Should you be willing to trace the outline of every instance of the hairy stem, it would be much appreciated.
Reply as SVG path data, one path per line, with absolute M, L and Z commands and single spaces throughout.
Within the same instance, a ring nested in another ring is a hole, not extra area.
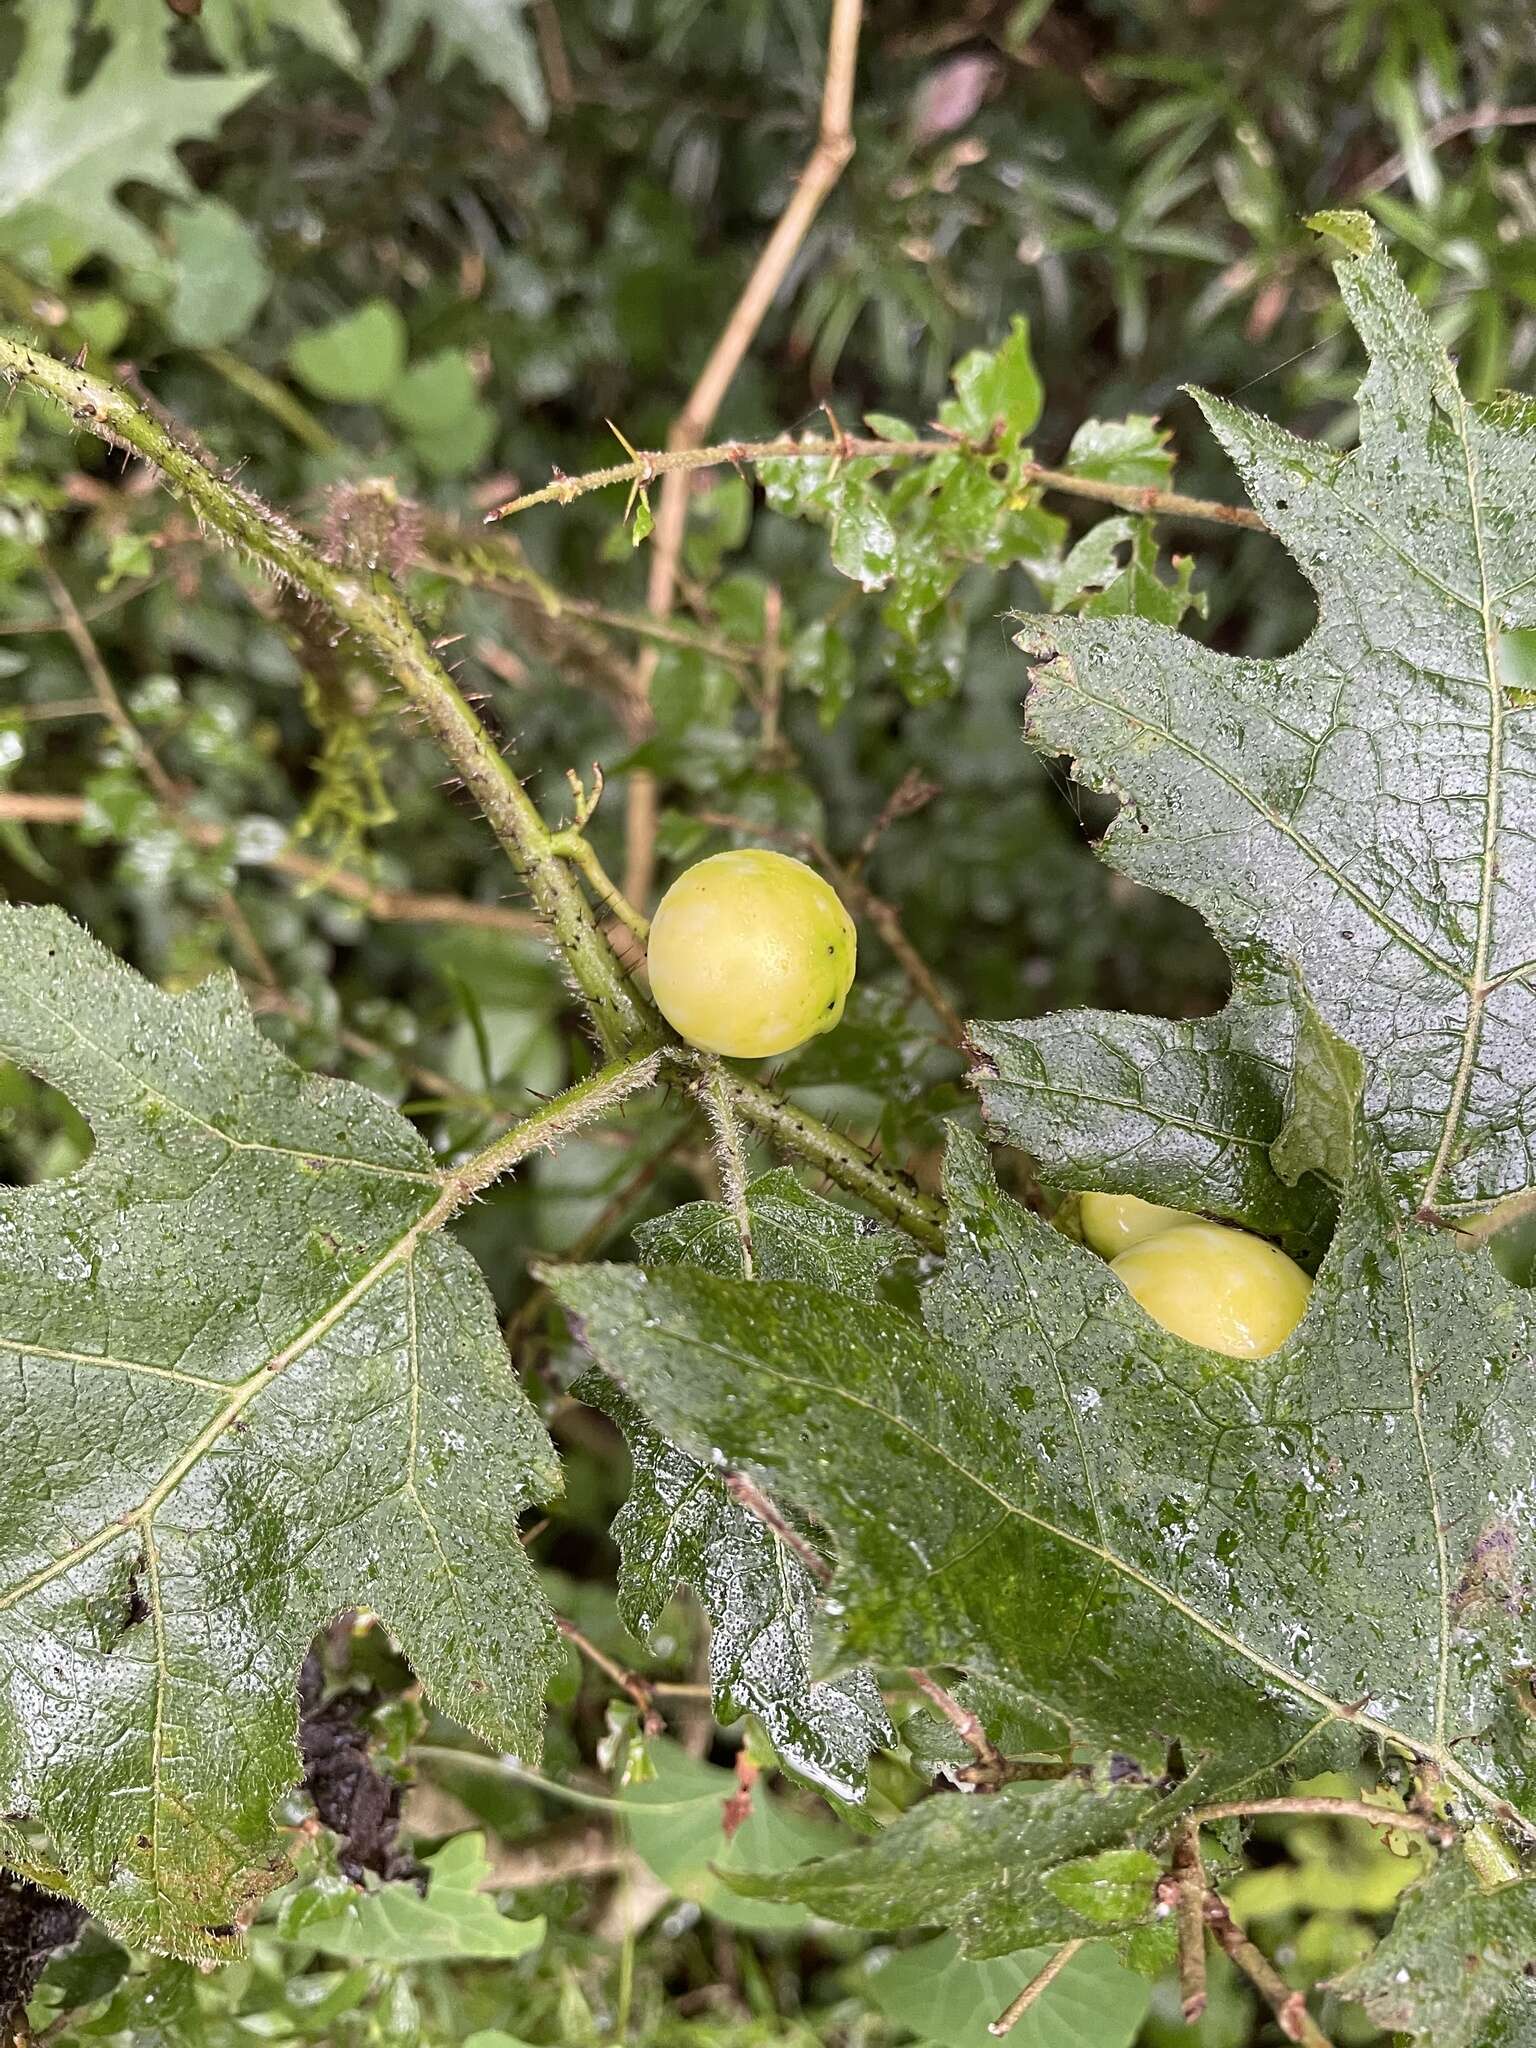
M 659 1077 L 661 1051 L 654 1049 L 616 1060 L 553 1098 L 461 1165 L 442 1174 L 446 1199 L 456 1211 L 510 1168 L 537 1150 L 549 1149 L 619 1105 L 630 1096 L 651 1086 Z
M 649 937 L 650 921 L 632 905 L 607 874 L 596 851 L 580 829 L 567 827 L 552 835 L 550 845 L 558 856 L 571 862 L 583 873 L 596 897 L 643 946 Z
M 617 483 L 647 482 L 676 473 L 726 465 L 752 465 L 767 460 L 838 461 L 871 457 L 890 462 L 961 452 L 982 461 L 996 456 L 998 450 L 950 437 L 932 437 L 901 441 L 843 435 L 834 439 L 800 439 L 784 437 L 757 442 L 734 441 L 702 447 L 640 452 L 634 460 L 572 477 L 562 477 L 489 513 L 488 520 L 500 519 L 546 503 L 566 504 L 587 493 Z M 1262 532 L 1270 531 L 1260 514 L 1249 508 L 1150 487 L 1116 484 L 1029 462 L 1021 466 L 1022 479 L 1038 488 L 1147 515 L 1191 520 Z
M 196 446 L 181 439 L 124 391 L 11 336 L 0 334 L 0 378 L 24 384 L 59 403 L 81 430 L 155 465 L 167 484 L 219 538 L 248 555 L 280 583 L 302 590 L 353 635 L 359 647 L 404 692 L 462 778 L 522 877 L 586 1005 L 600 1043 L 610 1055 L 648 1051 L 668 1042 L 662 1022 L 629 980 L 570 867 L 552 847 L 553 835 L 514 771 L 433 653 L 397 591 L 382 577 L 361 575 L 326 561 L 290 524 L 213 467 Z M 766 1136 L 809 1162 L 933 1249 L 943 1249 L 942 1209 L 910 1182 L 813 1117 L 780 1101 L 761 1085 L 727 1073 L 722 1084 L 737 1113 Z
M 717 1059 L 710 1060 L 698 1090 L 714 1135 L 716 1160 L 723 1195 L 734 1222 L 740 1246 L 743 1277 L 750 1280 L 756 1276 L 750 1212 L 747 1195 L 747 1164 L 739 1126 L 726 1086 L 724 1070 Z
M 445 526 L 436 530 L 418 565 L 426 572 L 467 588 L 483 590 L 503 600 L 556 621 L 571 619 L 616 633 L 700 653 L 734 667 L 751 670 L 761 657 L 752 649 L 698 629 L 607 606 L 562 592 L 507 547 L 501 536 L 467 539 Z
M 400 597 L 385 580 L 330 564 L 294 528 L 250 494 L 224 477 L 123 391 L 9 336 L 0 335 L 0 376 L 23 383 L 57 402 L 82 430 L 153 463 L 173 491 L 223 540 L 250 556 L 282 583 L 303 591 L 352 633 L 358 646 L 402 689 L 455 767 L 525 882 L 585 1000 L 602 1046 L 610 1053 L 660 1037 L 652 1013 L 627 980 L 567 866 L 550 850 L 548 829 L 523 786 L 430 648 Z
M 722 1085 L 736 1114 L 765 1137 L 820 1168 L 831 1180 L 856 1195 L 931 1250 L 944 1250 L 943 1208 L 903 1176 L 872 1157 L 857 1144 L 774 1094 L 761 1084 L 722 1068 Z

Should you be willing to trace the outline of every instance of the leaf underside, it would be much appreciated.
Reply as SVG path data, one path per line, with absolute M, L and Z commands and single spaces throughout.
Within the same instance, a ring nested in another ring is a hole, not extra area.
M 0 908 L 0 1051 L 66 1093 L 91 1124 L 96 1150 L 69 1179 L 0 1194 L 0 1859 L 82 1899 L 125 1937 L 189 1955 L 228 1953 L 261 1895 L 290 1868 L 270 1811 L 298 1777 L 296 1671 L 314 1632 L 342 1609 L 366 1605 L 388 1626 L 439 1705 L 492 1742 L 534 1754 L 556 1638 L 516 1530 L 520 1511 L 559 1489 L 554 1452 L 509 1370 L 488 1291 L 467 1254 L 432 1231 L 442 1190 L 429 1153 L 405 1119 L 361 1088 L 305 1077 L 261 1038 L 230 978 L 169 998 L 123 967 L 58 912 Z

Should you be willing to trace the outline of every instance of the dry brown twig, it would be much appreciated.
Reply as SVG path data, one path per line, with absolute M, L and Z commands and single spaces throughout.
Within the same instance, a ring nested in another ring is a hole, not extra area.
M 1062 1945 L 1000 2017 L 989 2025 L 988 2032 L 997 2037 L 1007 2036 L 1084 1945 L 1083 1938 L 1075 1938 Z
M 1058 1780 L 1071 1774 L 1072 1767 L 1067 1757 L 1020 1760 L 1008 1758 L 990 1739 L 978 1714 L 966 1707 L 928 1672 L 918 1667 L 908 1667 L 908 1678 L 950 1724 L 971 1750 L 975 1762 L 952 1772 L 953 1779 L 977 1792 L 991 1792 L 1017 1781 L 1041 1782 Z
M 1439 1846 L 1455 1838 L 1455 1829 L 1433 1813 L 1411 1809 L 1399 1809 L 1364 1800 L 1339 1797 L 1300 1795 L 1242 1801 L 1220 1802 L 1197 1809 L 1189 1818 L 1195 1827 L 1226 1819 L 1248 1819 L 1267 1816 L 1305 1816 L 1344 1820 L 1356 1820 L 1396 1831 L 1423 1833 Z
M 1536 105 L 1508 107 L 1485 103 L 1449 114 L 1432 124 L 1423 134 L 1422 147 L 1431 153 L 1450 141 L 1466 134 L 1482 134 L 1499 129 L 1536 125 Z M 1357 182 L 1354 188 L 1356 196 L 1367 196 L 1388 188 L 1404 175 L 1408 167 L 1408 155 L 1399 151 Z
M 315 890 L 354 905 L 366 915 L 382 922 L 450 924 L 520 936 L 536 934 L 541 929 L 534 914 L 503 905 L 479 902 L 450 895 L 391 888 L 286 845 L 253 862 Z M 46 793 L 0 792 L 0 819 L 23 823 L 77 826 L 85 820 L 87 806 L 84 798 Z M 182 816 L 178 826 L 193 843 L 205 848 L 217 846 L 226 835 L 222 827 Z
M 1308 2011 L 1304 1993 L 1289 1986 L 1234 1919 L 1224 1899 L 1209 1883 L 1200 1853 L 1199 1830 L 1203 1824 L 1229 1819 L 1246 1820 L 1267 1815 L 1298 1815 L 1362 1821 L 1422 1833 L 1434 1842 L 1455 1832 L 1431 1813 L 1410 1809 L 1406 1812 L 1359 1799 L 1300 1795 L 1216 1803 L 1188 1813 L 1176 1833 L 1170 1867 L 1157 1886 L 1161 1910 L 1176 1916 L 1181 1997 L 1185 2023 L 1198 2023 L 1207 2003 L 1205 1949 L 1207 1930 L 1268 2004 L 1283 2036 L 1308 2048 L 1330 2048 L 1329 2041 Z
M 0 821 L 24 824 L 44 824 L 77 825 L 83 821 L 86 810 L 85 800 L 77 797 L 47 793 L 16 792 L 0 791 Z
M 590 492 L 624 482 L 647 484 L 675 473 L 780 460 L 838 462 L 872 457 L 884 463 L 962 452 L 983 459 L 1001 452 L 991 444 L 977 445 L 952 434 L 902 442 L 842 433 L 828 440 L 783 436 L 759 442 L 735 441 L 692 449 L 636 452 L 634 459 L 577 476 L 558 476 L 547 485 L 505 503 L 487 516 L 494 521 L 546 504 L 565 505 Z M 1157 487 L 1114 483 L 1061 470 L 1030 460 L 1017 465 L 1020 484 L 1148 516 L 1184 520 L 1264 533 L 1272 530 L 1253 507 L 1203 499 Z
M 179 817 L 184 796 L 130 717 L 118 693 L 87 624 L 66 584 L 48 560 L 42 559 L 40 569 L 56 608 L 58 630 L 68 638 L 89 680 L 97 706 L 133 758 L 163 808 Z
M 1311 2016 L 1303 1993 L 1290 1987 L 1232 1917 L 1230 1910 L 1217 1892 L 1207 1889 L 1204 1895 L 1204 1919 L 1216 1941 L 1270 2007 L 1281 2033 L 1289 2040 L 1301 2044 L 1303 2048 L 1333 2048 L 1331 2043 Z
M 908 1668 L 908 1676 L 919 1690 L 956 1731 L 972 1752 L 977 1764 L 993 1774 L 998 1772 L 1005 1766 L 1005 1759 L 987 1735 L 980 1718 L 973 1710 L 965 1707 L 941 1684 L 926 1671 L 916 1666 Z
M 669 449 L 676 452 L 698 449 L 819 211 L 853 155 L 852 113 L 863 0 L 833 0 L 817 140 L 794 190 L 668 436 Z M 681 469 L 667 472 L 660 491 L 647 586 L 647 608 L 656 619 L 666 620 L 673 608 L 688 507 L 689 477 Z M 628 789 L 625 895 L 643 909 L 651 894 L 654 877 L 657 794 L 653 777 L 634 771 Z M 635 717 L 649 722 L 649 690 L 657 662 L 655 650 L 647 647 L 635 665 Z
M 574 1648 L 628 1697 L 639 1712 L 644 1733 L 651 1737 L 665 1732 L 665 1721 L 656 1704 L 656 1692 L 651 1682 L 618 1664 L 581 1632 L 576 1625 L 564 1617 L 557 1617 L 557 1628 Z
M 117 690 L 90 629 L 66 584 L 45 557 L 39 567 L 55 604 L 60 629 L 69 640 L 85 672 L 101 712 L 144 777 L 166 821 L 186 839 L 194 839 L 184 793 L 132 719 Z M 221 887 L 214 898 L 238 953 L 262 984 L 277 986 L 277 974 L 232 890 Z
M 419 556 L 420 567 L 463 587 L 483 590 L 555 628 L 573 623 L 702 654 L 731 666 L 749 670 L 761 659 L 755 650 L 698 629 L 655 619 L 648 614 L 617 609 L 557 589 L 513 554 L 483 562 L 477 559 L 484 545 L 444 528 L 437 537 L 442 545 Z M 626 700 L 634 690 L 631 666 L 614 649 L 599 651 L 593 640 L 571 638 L 567 644 L 580 662 L 594 670 L 594 679 L 612 694 Z M 454 548 L 466 550 L 463 558 L 455 557 Z
M 1187 2025 L 1197 2025 L 1208 2003 L 1205 1946 L 1204 1906 L 1207 1884 L 1199 1847 L 1198 1826 L 1186 1823 L 1176 1834 L 1170 1868 L 1157 1885 L 1157 1901 L 1161 1911 L 1175 1915 L 1177 1934 L 1177 1953 L 1182 2012 Z
M 756 1484 L 743 1473 L 732 1470 L 724 1475 L 724 1488 L 735 1502 L 758 1520 L 801 1561 L 813 1578 L 825 1587 L 834 1577 L 832 1568 L 809 1541 L 796 1530 Z
M 54 699 L 7 709 L 5 715 L 8 723 L 30 724 L 101 716 L 101 707 L 95 696 L 86 698 Z M 50 620 L 48 624 L 48 631 L 59 631 L 58 623 Z

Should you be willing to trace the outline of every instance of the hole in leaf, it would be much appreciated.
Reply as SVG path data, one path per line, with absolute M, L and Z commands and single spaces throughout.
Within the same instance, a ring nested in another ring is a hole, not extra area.
M 1507 1279 L 1517 1286 L 1536 1289 L 1536 1205 L 1519 1209 L 1511 1221 L 1493 1233 L 1489 1239 L 1489 1248 L 1495 1263 Z
M 1525 628 L 1501 631 L 1497 637 L 1497 665 L 1505 693 L 1515 703 L 1530 703 L 1536 695 L 1536 629 Z
M 0 1185 L 26 1186 L 62 1177 L 75 1171 L 89 1155 L 94 1145 L 88 1125 L 65 1095 L 7 1060 L 0 1059 Z

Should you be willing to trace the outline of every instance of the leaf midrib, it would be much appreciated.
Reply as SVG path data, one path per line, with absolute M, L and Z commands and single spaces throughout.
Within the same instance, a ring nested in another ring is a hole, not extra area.
M 1171 728 L 1085 686 L 1073 667 L 1054 674 L 1053 683 L 1138 730 L 1160 740 L 1223 782 L 1236 796 L 1286 840 L 1387 935 L 1420 959 L 1426 967 L 1466 991 L 1469 977 L 1429 949 L 1336 867 L 1305 833 L 1251 790 L 1228 769 Z
M 1468 989 L 1468 1009 L 1461 1053 L 1446 1109 L 1441 1135 L 1424 1189 L 1423 1206 L 1432 1209 L 1456 1141 L 1476 1064 L 1488 994 L 1486 979 L 1493 934 L 1494 879 L 1501 814 L 1504 697 L 1492 619 L 1486 555 L 1465 398 L 1460 398 L 1458 416 L 1481 597 L 1480 609 L 1485 677 L 1489 697 L 1488 776 L 1473 964 Z
M 997 1076 L 990 1085 L 1004 1090 L 1017 1089 L 1043 1096 L 1058 1097 L 1100 1108 L 1118 1110 L 1154 1121 L 1160 1126 L 1185 1130 L 1190 1134 L 1268 1154 L 1269 1142 L 1256 1136 L 1214 1126 L 1173 1111 L 1149 1105 L 1146 1101 L 1103 1094 L 1067 1083 L 1045 1079 L 1037 1081 L 1011 1073 Z

